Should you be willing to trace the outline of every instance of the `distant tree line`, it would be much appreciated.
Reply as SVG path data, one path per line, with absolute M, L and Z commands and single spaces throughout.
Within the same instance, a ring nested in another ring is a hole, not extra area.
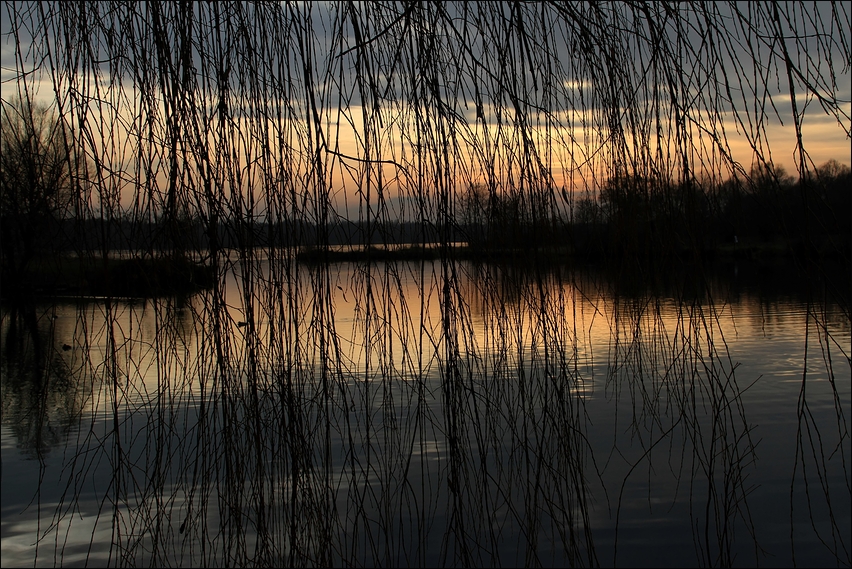
M 609 178 L 596 195 L 583 197 L 573 202 L 569 212 L 555 212 L 545 203 L 535 203 L 516 196 L 501 196 L 482 185 L 472 185 L 461 199 L 463 232 L 472 246 L 486 250 L 513 248 L 557 248 L 581 257 L 653 257 L 690 254 L 711 255 L 721 248 L 773 243 L 781 247 L 826 257 L 849 258 L 852 235 L 852 175 L 849 167 L 832 159 L 797 181 L 782 168 L 771 165 L 753 168 L 749 175 L 737 175 L 720 182 L 698 179 L 678 183 L 670 180 L 633 175 Z

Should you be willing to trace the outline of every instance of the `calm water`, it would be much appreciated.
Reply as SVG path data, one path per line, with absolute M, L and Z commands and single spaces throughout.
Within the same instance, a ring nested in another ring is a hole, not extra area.
M 217 289 L 188 299 L 64 301 L 2 310 L 2 559 L 4 567 L 40 565 L 376 565 L 411 566 L 720 565 L 850 565 L 850 320 L 848 299 L 838 304 L 823 281 L 798 282 L 781 267 L 766 276 L 730 266 L 705 279 L 688 272 L 649 285 L 592 271 L 510 269 L 459 263 L 335 264 L 320 268 L 260 258 L 234 263 Z

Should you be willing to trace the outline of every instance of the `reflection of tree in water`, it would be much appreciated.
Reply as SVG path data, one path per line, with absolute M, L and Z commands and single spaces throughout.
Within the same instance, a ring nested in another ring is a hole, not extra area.
M 54 447 L 64 445 L 81 408 L 81 401 L 79 388 L 62 353 L 62 343 L 55 338 L 55 319 L 48 313 L 38 314 L 33 306 L 11 308 L 4 312 L 0 324 L 2 339 L 0 346 L 0 389 L 2 393 L 2 412 L 3 422 L 15 435 L 20 449 L 34 458 L 41 458 Z

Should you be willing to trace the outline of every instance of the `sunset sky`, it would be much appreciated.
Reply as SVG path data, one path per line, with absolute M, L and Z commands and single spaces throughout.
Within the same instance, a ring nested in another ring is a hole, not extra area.
M 733 171 L 729 159 L 748 172 L 756 154 L 795 175 L 799 165 L 786 61 L 795 68 L 794 87 L 806 154 L 817 167 L 831 158 L 850 165 L 850 9 L 843 3 L 782 4 L 780 15 L 768 4 L 629 5 L 457 3 L 421 10 L 399 5 L 360 4 L 357 9 L 334 3 L 196 6 L 188 14 L 174 5 L 114 5 L 104 1 L 65 13 L 57 5 L 10 2 L 2 6 L 2 100 L 7 105 L 27 86 L 38 100 L 59 103 L 90 154 L 125 181 L 111 182 L 129 204 L 128 188 L 166 189 L 173 164 L 182 164 L 181 182 L 203 186 L 195 171 L 222 186 L 267 187 L 287 176 L 287 191 L 307 198 L 323 184 L 333 206 L 350 211 L 370 192 L 416 198 L 427 184 L 454 184 L 456 189 L 487 181 L 522 191 L 529 184 L 589 193 L 610 174 L 614 163 L 625 162 L 628 170 L 644 168 L 676 177 L 686 158 L 695 172 L 705 169 L 724 179 Z

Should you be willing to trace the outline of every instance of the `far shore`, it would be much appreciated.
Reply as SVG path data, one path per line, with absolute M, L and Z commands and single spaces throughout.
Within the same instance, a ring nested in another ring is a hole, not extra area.
M 312 265 L 354 262 L 358 263 L 447 260 L 502 264 L 523 264 L 530 262 L 547 265 L 586 266 L 624 265 L 623 261 L 659 269 L 685 263 L 746 263 L 758 265 L 796 262 L 801 265 L 849 263 L 850 253 L 849 242 L 838 244 L 829 240 L 811 242 L 789 239 L 776 239 L 769 241 L 740 241 L 702 250 L 679 249 L 641 254 L 626 252 L 578 251 L 568 246 L 514 247 L 488 247 L 471 245 L 463 242 L 443 245 L 438 243 L 386 245 L 315 246 L 302 248 L 293 256 L 297 262 Z M 8 301 L 29 298 L 145 298 L 165 296 L 187 296 L 212 287 L 216 276 L 215 267 L 192 259 L 192 255 L 166 255 L 156 258 L 142 258 L 126 254 L 107 259 L 65 254 L 37 259 L 28 266 L 24 275 L 10 274 L 6 271 L 0 277 L 0 298 Z

